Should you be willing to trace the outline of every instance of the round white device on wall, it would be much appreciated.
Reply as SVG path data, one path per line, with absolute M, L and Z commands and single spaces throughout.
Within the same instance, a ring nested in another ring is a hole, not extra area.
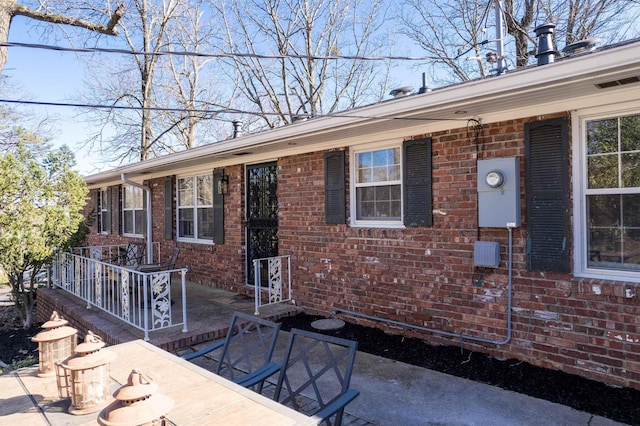
M 504 183 L 505 179 L 504 178 L 504 174 L 499 170 L 492 170 L 486 174 L 485 179 L 486 184 L 492 188 L 497 188 L 501 187 Z

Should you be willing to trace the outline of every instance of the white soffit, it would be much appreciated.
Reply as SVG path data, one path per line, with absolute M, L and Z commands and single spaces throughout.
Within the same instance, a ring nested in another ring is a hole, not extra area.
M 294 124 L 263 132 L 223 141 L 89 176 L 85 180 L 91 185 L 119 181 L 120 172 L 131 176 L 153 177 L 179 173 L 207 164 L 218 167 L 255 161 L 264 156 L 273 157 L 345 146 L 369 140 L 379 140 L 389 137 L 406 137 L 449 129 L 465 127 L 468 118 L 478 118 L 488 122 L 531 115 L 564 111 L 598 105 L 616 100 L 632 100 L 640 97 L 640 82 L 601 89 L 595 85 L 611 81 L 640 76 L 640 41 L 619 47 L 607 49 L 541 66 L 537 66 L 495 77 L 471 81 L 421 94 L 417 94 Z

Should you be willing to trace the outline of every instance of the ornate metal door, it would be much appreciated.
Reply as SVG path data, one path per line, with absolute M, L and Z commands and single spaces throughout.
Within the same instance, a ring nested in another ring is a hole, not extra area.
M 247 191 L 246 215 L 247 219 L 246 229 L 247 243 L 247 274 L 248 284 L 254 284 L 254 273 L 253 260 L 270 257 L 278 256 L 278 210 L 277 187 L 277 166 L 275 162 L 248 166 L 246 171 Z

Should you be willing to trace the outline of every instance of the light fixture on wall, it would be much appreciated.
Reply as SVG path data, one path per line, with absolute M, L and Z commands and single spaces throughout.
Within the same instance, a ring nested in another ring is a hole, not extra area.
M 229 175 L 223 175 L 218 182 L 218 188 L 217 190 L 218 194 L 227 194 L 228 192 Z
M 43 330 L 31 339 L 38 343 L 39 353 L 39 370 L 38 377 L 51 377 L 55 375 L 55 364 L 69 357 L 76 345 L 76 338 L 77 330 L 67 325 L 68 321 L 63 318 L 54 310 L 49 320 L 42 325 Z
M 117 355 L 107 350 L 99 350 L 106 345 L 100 337 L 88 331 L 83 343 L 77 345 L 72 356 L 57 364 L 57 384 L 60 397 L 65 398 L 71 398 L 71 404 L 68 411 L 72 414 L 82 415 L 100 410 L 112 401 L 110 389 L 110 371 L 109 364 Z

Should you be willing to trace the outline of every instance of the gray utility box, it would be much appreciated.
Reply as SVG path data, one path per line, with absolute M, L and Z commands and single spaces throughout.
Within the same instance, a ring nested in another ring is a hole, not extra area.
M 505 157 L 477 161 L 478 216 L 478 223 L 480 227 L 517 227 L 521 226 L 520 211 L 520 181 L 519 162 L 516 157 Z
M 480 241 L 476 241 L 474 244 L 474 266 L 497 268 L 500 263 L 500 247 L 498 242 Z

